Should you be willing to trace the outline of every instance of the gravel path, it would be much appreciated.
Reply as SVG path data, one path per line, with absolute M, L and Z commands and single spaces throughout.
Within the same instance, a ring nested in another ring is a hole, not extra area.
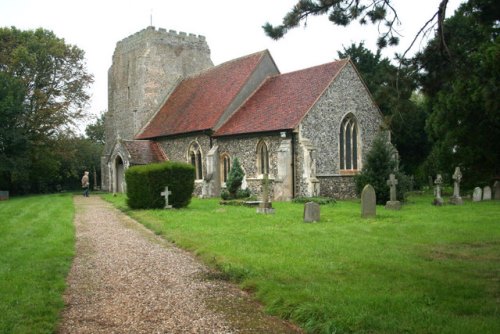
M 59 328 L 58 333 L 301 333 L 297 328 L 276 318 L 264 315 L 257 303 L 252 302 L 248 295 L 227 282 L 211 279 L 210 270 L 196 260 L 193 256 L 158 237 L 138 223 L 95 195 L 88 198 L 78 196 L 74 198 L 76 209 L 75 221 L 76 233 L 76 255 L 68 279 L 68 287 L 64 297 L 66 305 Z

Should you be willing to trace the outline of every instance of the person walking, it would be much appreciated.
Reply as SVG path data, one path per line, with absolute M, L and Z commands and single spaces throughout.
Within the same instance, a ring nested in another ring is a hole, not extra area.
M 89 197 L 89 172 L 87 171 L 85 171 L 83 176 L 81 180 L 83 191 L 83 196 L 85 197 Z

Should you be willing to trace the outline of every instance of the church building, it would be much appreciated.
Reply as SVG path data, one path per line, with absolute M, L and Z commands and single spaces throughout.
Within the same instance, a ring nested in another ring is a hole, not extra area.
M 129 166 L 172 160 L 193 164 L 196 172 L 195 195 L 207 197 L 220 196 L 234 159 L 238 158 L 245 173 L 243 186 L 259 196 L 264 175 L 268 173 L 271 199 L 286 200 L 299 196 L 328 196 L 338 198 L 356 197 L 353 176 L 359 171 L 376 135 L 383 129 L 382 116 L 354 65 L 348 58 L 284 74 L 280 72 L 269 51 L 265 50 L 248 55 L 214 66 L 210 58 L 210 51 L 204 37 L 149 27 L 117 43 L 108 77 L 108 111 L 105 121 L 106 144 L 102 158 L 102 189 L 114 192 L 126 191 L 124 172 Z

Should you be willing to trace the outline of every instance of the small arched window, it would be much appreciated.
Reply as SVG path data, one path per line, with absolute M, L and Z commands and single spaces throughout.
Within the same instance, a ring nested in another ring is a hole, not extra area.
M 201 148 L 197 142 L 194 142 L 190 145 L 189 150 L 189 161 L 194 168 L 195 166 L 195 175 L 197 180 L 203 179 L 202 156 Z
M 266 144 L 262 139 L 257 146 L 257 161 L 258 173 L 261 174 L 269 174 L 269 158 L 268 149 Z
M 340 127 L 339 136 L 340 162 L 340 170 L 351 170 L 353 171 L 358 169 L 358 132 L 357 123 L 355 118 L 353 114 L 348 114 L 343 120 Z
M 231 160 L 229 154 L 225 153 L 224 152 L 221 156 L 221 169 L 220 167 L 221 175 L 221 182 L 224 183 L 226 182 L 228 177 L 231 166 Z

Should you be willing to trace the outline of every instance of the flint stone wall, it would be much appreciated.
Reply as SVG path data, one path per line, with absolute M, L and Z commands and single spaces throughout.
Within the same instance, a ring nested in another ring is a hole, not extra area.
M 205 177 L 207 172 L 206 165 L 206 156 L 210 150 L 210 137 L 206 135 L 201 134 L 199 135 L 184 136 L 175 138 L 167 138 L 159 139 L 158 142 L 166 153 L 170 161 L 176 161 L 190 164 L 191 162 L 189 156 L 189 149 L 192 143 L 197 142 L 200 148 L 202 156 L 202 164 L 203 176 Z M 195 180 L 195 186 L 193 194 L 199 196 L 202 192 L 203 181 L 199 180 Z
M 355 187 L 352 177 L 344 175 L 340 170 L 339 141 L 340 125 L 345 116 L 351 113 L 356 117 L 358 129 L 358 170 L 361 170 L 364 158 L 371 147 L 374 139 L 381 128 L 383 120 L 379 110 L 355 69 L 348 63 L 338 76 L 303 120 L 300 127 L 300 137 L 309 139 L 317 149 L 317 157 L 316 176 L 320 181 L 320 195 L 325 196 L 331 196 L 337 198 L 348 198 L 356 196 Z M 302 171 L 298 170 L 297 175 L 301 175 Z

